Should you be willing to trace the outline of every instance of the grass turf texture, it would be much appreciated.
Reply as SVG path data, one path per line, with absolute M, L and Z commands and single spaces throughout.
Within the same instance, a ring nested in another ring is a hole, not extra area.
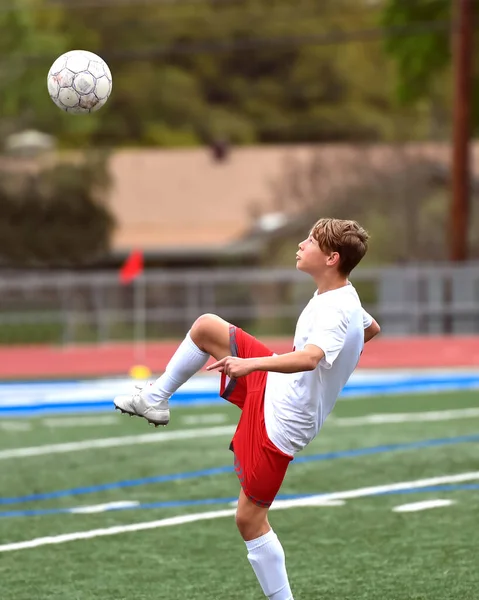
M 271 512 L 271 521 L 285 548 L 291 584 L 296 599 L 441 600 L 474 600 L 479 588 L 477 549 L 479 542 L 479 490 L 418 492 L 348 499 L 344 506 L 299 508 Z M 94 600 L 186 599 L 259 600 L 263 596 L 246 557 L 246 549 L 235 528 L 233 516 L 220 519 L 0 553 L 1 600 Z M 214 436 L 22 458 L 0 460 L 0 488 L 3 499 L 127 480 L 211 469 L 215 467 L 232 467 L 232 455 L 227 449 L 231 435 Z M 281 491 L 282 495 L 333 492 L 479 470 L 478 441 L 378 452 L 374 454 L 292 463 Z M 336 419 L 381 413 L 453 410 L 477 406 L 477 392 L 341 400 L 319 436 L 300 456 L 312 456 L 341 451 L 479 434 L 479 418 L 374 425 L 338 426 Z M 227 469 L 221 474 L 140 485 L 40 501 L 0 505 L 0 511 L 68 508 L 129 500 L 143 503 L 235 497 L 240 489 L 235 475 Z M 213 505 L 112 511 L 93 514 L 59 514 L 0 518 L 0 545 L 34 538 L 161 519 L 183 514 L 232 508 L 226 503 Z M 28 431 L 0 431 L 0 450 L 91 439 L 153 433 L 143 420 L 119 416 L 112 424 L 85 427 L 77 425 L 58 427 L 46 426 L 43 419 L 21 420 L 33 426 Z M 174 409 L 171 426 L 158 432 L 235 425 L 238 414 L 236 408 L 226 405 Z M 452 506 L 411 513 L 393 513 L 393 506 L 435 498 L 455 500 Z M 207 423 L 209 415 L 216 415 L 212 424 Z

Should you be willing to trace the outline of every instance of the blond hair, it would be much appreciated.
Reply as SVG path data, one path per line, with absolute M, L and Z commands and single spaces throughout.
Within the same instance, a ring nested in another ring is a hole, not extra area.
M 321 250 L 326 253 L 337 252 L 340 257 L 339 265 L 338 269 L 340 273 L 346 276 L 355 268 L 367 252 L 369 235 L 366 230 L 359 225 L 356 221 L 330 218 L 322 218 L 316 222 L 311 231 L 311 235 L 318 243 Z

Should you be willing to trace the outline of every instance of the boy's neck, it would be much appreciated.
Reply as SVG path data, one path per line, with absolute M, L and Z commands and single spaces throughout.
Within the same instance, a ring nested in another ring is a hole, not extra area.
M 323 277 L 319 280 L 315 280 L 317 286 L 318 294 L 322 294 L 331 291 L 347 286 L 349 282 L 348 277 L 344 276 L 336 276 L 332 277 Z

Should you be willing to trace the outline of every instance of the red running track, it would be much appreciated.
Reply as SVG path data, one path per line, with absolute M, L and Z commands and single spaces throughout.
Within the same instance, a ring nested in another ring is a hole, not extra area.
M 36 346 L 8 346 L 0 347 L 0 379 L 27 379 L 126 375 L 134 364 L 146 364 L 153 374 L 161 373 L 177 346 L 178 341 L 146 343 L 143 357 L 136 355 L 134 344 L 122 343 L 99 345 L 82 345 L 62 347 L 40 345 Z M 479 367 L 479 336 L 474 337 L 445 337 L 379 338 L 368 343 L 361 358 L 360 367 L 374 369 L 399 368 L 436 368 Z M 283 353 L 291 350 L 291 339 L 264 339 L 264 341 L 274 352 Z

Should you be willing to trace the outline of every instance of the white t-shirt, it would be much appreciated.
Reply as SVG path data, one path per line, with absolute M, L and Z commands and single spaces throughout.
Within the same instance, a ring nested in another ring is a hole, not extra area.
M 364 344 L 364 331 L 372 322 L 372 317 L 362 309 L 360 300 L 354 287 L 349 284 L 341 288 L 320 294 L 316 291 L 298 319 L 294 339 L 294 350 L 302 350 L 308 344 L 313 344 L 322 349 L 325 355 L 314 371 L 287 373 L 268 372 L 266 385 L 264 410 L 266 430 L 271 441 L 286 454 L 293 455 L 305 447 L 317 434 L 326 418 L 333 408 L 339 395 L 358 363 Z

